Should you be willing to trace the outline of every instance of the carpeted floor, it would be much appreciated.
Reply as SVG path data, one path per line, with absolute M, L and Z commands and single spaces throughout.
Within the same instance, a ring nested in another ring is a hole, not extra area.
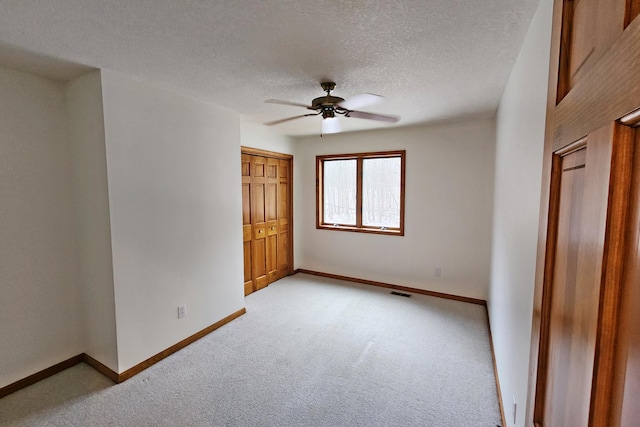
M 298 274 L 281 280 L 246 298 L 247 314 L 119 385 L 115 385 L 88 366 L 81 364 L 0 400 L 0 426 L 417 426 L 494 427 L 501 424 L 485 310 L 482 306 L 414 294 L 411 298 L 390 295 L 391 290 Z

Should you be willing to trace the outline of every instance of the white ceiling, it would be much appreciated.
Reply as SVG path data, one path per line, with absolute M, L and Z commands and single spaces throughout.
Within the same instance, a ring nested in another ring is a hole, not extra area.
M 493 115 L 539 0 L 108 0 L 0 0 L 0 64 L 60 80 L 74 77 L 88 68 L 75 66 L 64 61 L 112 70 L 237 111 L 249 121 L 261 123 L 309 112 L 299 107 L 268 104 L 264 100 L 272 98 L 308 104 L 313 98 L 324 95 L 318 83 L 329 79 L 338 83 L 333 95 L 347 98 L 360 93 L 375 93 L 387 98 L 381 103 L 361 110 L 401 116 L 397 126 Z M 272 127 L 288 135 L 318 134 L 320 130 L 320 117 L 308 117 Z M 354 118 L 341 119 L 344 130 L 359 130 L 392 125 Z

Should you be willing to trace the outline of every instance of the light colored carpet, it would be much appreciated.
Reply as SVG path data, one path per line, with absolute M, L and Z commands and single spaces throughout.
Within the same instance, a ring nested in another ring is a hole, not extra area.
M 81 364 L 0 400 L 0 426 L 417 426 L 494 427 L 501 424 L 485 310 L 482 306 L 414 294 L 412 298 L 390 295 L 391 290 L 298 274 L 281 280 L 246 298 L 247 314 L 119 385 L 115 385 L 88 366 Z

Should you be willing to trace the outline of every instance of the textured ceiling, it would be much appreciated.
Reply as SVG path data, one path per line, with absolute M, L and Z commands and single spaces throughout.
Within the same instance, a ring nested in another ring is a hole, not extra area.
M 196 97 L 239 112 L 249 121 L 260 123 L 306 113 L 301 107 L 266 104 L 265 100 L 273 98 L 308 104 L 312 99 L 323 94 L 318 82 L 330 79 L 338 84 L 333 94 L 345 98 L 361 93 L 373 93 L 385 96 L 384 102 L 361 110 L 401 116 L 398 126 L 494 114 L 503 90 L 539 0 L 180 0 L 0 0 L 0 64 L 44 75 L 51 69 L 51 78 L 73 77 L 86 68 L 75 68 L 63 61 L 112 70 Z M 317 134 L 320 130 L 320 117 L 307 117 L 273 127 L 285 135 Z M 355 118 L 341 119 L 344 131 L 391 126 Z

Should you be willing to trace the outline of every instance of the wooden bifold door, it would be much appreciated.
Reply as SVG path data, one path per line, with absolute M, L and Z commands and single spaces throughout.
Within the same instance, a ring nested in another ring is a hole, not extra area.
M 290 156 L 243 148 L 241 157 L 242 175 L 244 276 L 245 295 L 262 289 L 278 279 L 291 274 L 292 261 L 291 218 L 292 211 L 291 200 L 291 170 L 292 160 Z

